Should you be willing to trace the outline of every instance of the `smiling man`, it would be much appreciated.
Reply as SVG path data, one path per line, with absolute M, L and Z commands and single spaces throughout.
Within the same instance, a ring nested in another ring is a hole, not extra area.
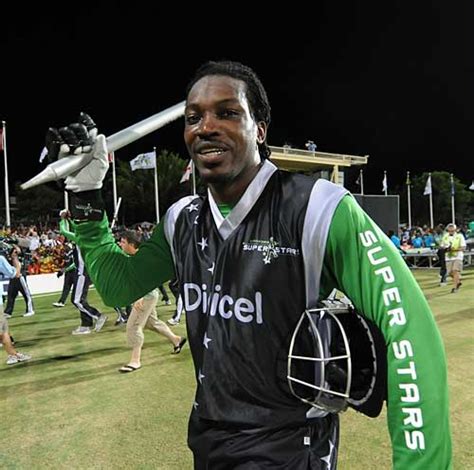
M 104 213 L 100 190 L 108 165 L 104 136 L 96 137 L 91 164 L 66 180 L 66 187 L 74 190 L 73 205 L 78 239 L 96 287 L 108 305 L 127 305 L 177 274 L 185 307 L 189 340 L 194 363 L 197 387 L 189 425 L 188 444 L 193 452 L 196 469 L 336 469 L 337 462 L 339 416 L 321 407 L 314 408 L 292 396 L 287 380 L 287 362 L 290 339 L 303 310 L 313 308 L 335 288 L 344 292 L 363 315 L 374 323 L 382 333 L 387 346 L 388 424 L 392 441 L 394 469 L 446 469 L 451 467 L 451 447 L 445 358 L 441 339 L 425 298 L 391 242 L 369 218 L 345 189 L 323 180 L 279 171 L 268 159 L 267 132 L 270 121 L 270 106 L 262 83 L 251 69 L 236 62 L 211 62 L 201 66 L 187 88 L 184 136 L 187 148 L 209 190 L 205 196 L 191 196 L 180 200 L 170 208 L 151 238 L 134 257 L 126 257 L 115 244 Z M 60 130 L 55 145 L 76 154 L 82 138 Z

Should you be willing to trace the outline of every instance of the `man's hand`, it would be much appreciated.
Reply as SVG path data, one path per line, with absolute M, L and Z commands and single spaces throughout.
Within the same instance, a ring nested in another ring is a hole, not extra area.
M 84 113 L 80 113 L 79 122 L 73 123 L 68 126 L 59 128 L 50 128 L 47 133 L 46 138 L 46 145 L 49 157 L 53 160 L 64 158 L 73 158 L 82 153 L 91 153 L 91 160 L 87 165 L 75 173 L 68 176 L 65 181 L 66 189 L 75 192 L 80 192 L 98 189 L 102 188 L 102 183 L 109 166 L 107 154 L 106 140 L 104 135 L 97 135 L 97 128 L 90 116 Z
M 93 190 L 102 188 L 103 180 L 107 172 L 109 166 L 105 135 L 98 135 L 92 148 L 92 159 L 88 164 L 77 172 L 67 177 L 65 181 L 66 189 L 75 192 L 80 192 Z M 76 157 L 67 157 L 71 159 Z

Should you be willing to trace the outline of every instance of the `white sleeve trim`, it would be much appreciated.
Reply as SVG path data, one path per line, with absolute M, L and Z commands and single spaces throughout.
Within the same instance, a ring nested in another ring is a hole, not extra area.
M 320 286 L 322 267 L 324 259 L 328 234 L 334 213 L 340 201 L 349 192 L 344 188 L 323 179 L 318 179 L 314 185 L 309 199 L 304 222 L 302 240 L 302 251 L 305 274 L 306 304 L 306 308 L 315 308 L 320 294 Z
M 170 250 L 173 258 L 173 262 L 176 263 L 173 242 L 174 237 L 176 220 L 183 209 L 194 200 L 200 196 L 191 195 L 193 196 L 187 196 L 179 200 L 170 207 L 167 211 L 164 217 L 164 231 L 165 237 L 170 247 Z

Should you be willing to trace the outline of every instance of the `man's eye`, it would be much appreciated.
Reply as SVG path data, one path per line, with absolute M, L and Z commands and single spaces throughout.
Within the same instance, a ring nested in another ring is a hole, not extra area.
M 196 124 L 199 120 L 200 119 L 198 115 L 194 114 L 190 115 L 187 115 L 185 119 L 186 123 L 186 124 L 191 125 Z
M 238 112 L 234 110 L 230 109 L 226 109 L 224 110 L 223 110 L 218 113 L 219 117 L 227 118 L 232 117 L 234 117 L 238 115 Z

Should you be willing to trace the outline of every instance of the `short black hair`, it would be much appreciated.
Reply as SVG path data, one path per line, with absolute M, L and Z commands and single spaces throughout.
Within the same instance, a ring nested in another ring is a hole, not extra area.
M 139 233 L 137 231 L 133 230 L 125 230 L 119 237 L 125 239 L 128 243 L 132 245 L 136 248 L 138 249 L 140 247 L 141 241 L 141 237 Z
M 255 121 L 258 122 L 264 121 L 268 128 L 271 120 L 271 109 L 267 94 L 257 74 L 249 67 L 241 63 L 233 61 L 209 61 L 200 66 L 186 88 L 186 97 L 195 83 L 205 76 L 216 75 L 228 76 L 244 82 L 247 87 L 246 96 L 250 106 L 250 110 Z M 262 159 L 268 158 L 271 152 L 265 140 L 263 143 L 258 145 L 259 152 Z

